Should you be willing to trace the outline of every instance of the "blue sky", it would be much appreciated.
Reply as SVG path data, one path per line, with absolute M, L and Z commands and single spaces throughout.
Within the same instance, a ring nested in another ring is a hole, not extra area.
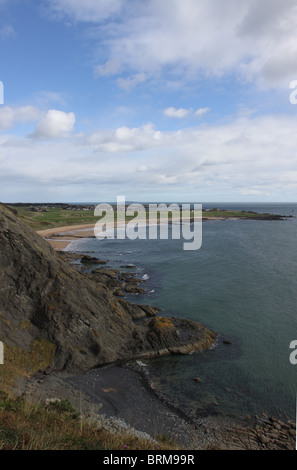
M 4 85 L 4 103 L 0 105 L 0 200 L 4 202 L 114 201 L 118 195 L 125 195 L 127 200 L 144 201 L 296 201 L 297 177 L 297 106 L 290 102 L 290 83 L 297 78 L 297 4 L 292 0 L 163 0 L 39 0 L 0 0 L 0 79 Z

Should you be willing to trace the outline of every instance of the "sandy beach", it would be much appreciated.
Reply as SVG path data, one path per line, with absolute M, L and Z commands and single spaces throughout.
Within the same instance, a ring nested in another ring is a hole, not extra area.
M 87 225 L 81 225 L 67 226 L 48 229 L 37 231 L 38 234 L 47 239 L 54 249 L 58 250 L 63 250 L 68 247 L 71 242 L 81 238 L 91 238 L 95 237 L 94 229 L 96 224 L 89 224 Z M 111 229 L 121 227 L 124 225 L 115 223 L 107 227 L 107 229 Z M 141 224 L 146 224 L 146 220 L 141 220 L 137 222 Z M 126 221 L 125 224 L 130 223 Z M 160 221 L 157 222 L 160 223 Z
M 47 240 L 51 244 L 54 249 L 58 250 L 64 250 L 71 242 L 80 238 L 87 238 L 94 237 L 94 224 L 90 224 L 86 225 L 81 225 L 67 226 L 48 229 L 37 231 L 37 233 Z M 83 233 L 80 235 L 79 231 L 83 230 Z M 55 235 L 60 235 L 56 238 Z
M 79 225 L 67 226 L 45 229 L 37 231 L 37 233 L 47 240 L 51 244 L 54 249 L 58 250 L 63 250 L 68 247 L 71 242 L 76 240 L 80 238 L 91 238 L 95 237 L 94 229 L 96 224 L 86 224 L 84 225 Z M 123 223 L 118 224 L 116 223 L 111 223 L 113 224 L 107 225 L 107 229 L 119 228 L 123 226 Z M 137 223 L 142 224 L 147 224 L 147 222 L 144 218 L 143 220 L 137 220 Z M 171 220 L 170 222 L 180 222 L 180 217 Z M 217 217 L 210 220 L 226 220 L 220 217 Z M 150 222 L 153 224 L 157 223 L 158 225 L 163 222 L 159 220 L 156 222 Z M 186 222 L 190 221 L 190 219 L 185 219 L 182 221 Z M 203 221 L 209 220 L 211 219 L 203 218 Z M 126 221 L 125 224 L 127 224 L 131 221 Z M 168 223 L 165 220 L 164 223 Z

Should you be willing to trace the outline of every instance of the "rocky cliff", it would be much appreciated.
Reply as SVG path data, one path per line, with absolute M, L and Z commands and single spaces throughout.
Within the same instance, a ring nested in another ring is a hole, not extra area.
M 148 308 L 130 304 L 115 296 L 113 290 L 98 280 L 76 270 L 51 247 L 49 243 L 18 218 L 16 213 L 0 203 L 0 339 L 4 344 L 5 357 L 4 364 L 0 369 L 2 385 L 11 385 L 22 375 L 29 375 L 37 370 L 49 368 L 57 370 L 84 371 L 101 364 L 125 360 L 130 358 L 172 353 L 184 353 L 209 347 L 215 342 L 216 334 L 198 323 L 162 317 Z

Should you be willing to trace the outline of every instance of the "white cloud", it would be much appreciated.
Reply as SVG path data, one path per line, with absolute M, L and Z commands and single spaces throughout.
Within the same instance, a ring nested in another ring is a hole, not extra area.
M 127 78 L 122 78 L 117 79 L 118 86 L 123 89 L 128 91 L 130 90 L 137 85 L 145 81 L 146 79 L 146 75 L 143 73 L 139 73 Z
M 57 110 L 49 110 L 46 114 L 40 121 L 37 125 L 35 130 L 31 137 L 38 138 L 54 138 L 65 137 L 73 130 L 75 122 L 75 116 L 73 112 L 67 113 Z
M 146 165 L 142 165 L 138 167 L 137 170 L 139 172 L 145 172 L 149 171 L 149 167 Z
M 121 71 L 133 77 L 143 73 L 146 79 L 154 78 L 162 72 L 170 72 L 170 81 L 174 77 L 181 77 L 185 80 L 211 76 L 222 76 L 226 74 L 234 73 L 243 80 L 256 81 L 259 85 L 267 87 L 285 86 L 297 76 L 297 6 L 295 0 L 223 0 L 161 0 L 149 0 L 145 2 L 138 0 L 124 0 L 120 2 L 108 2 L 110 7 L 106 10 L 106 2 L 84 2 L 65 0 L 56 0 L 55 5 L 72 15 L 77 20 L 85 21 L 93 8 L 93 20 L 98 22 L 109 17 L 110 29 L 104 25 L 104 39 L 99 27 L 98 39 L 104 47 L 104 54 L 95 70 L 98 75 L 117 74 Z M 96 13 L 96 6 L 101 4 L 106 16 Z M 119 80 L 120 85 L 125 83 Z
M 58 194 L 64 194 L 67 199 L 77 200 L 77 191 L 81 191 L 82 198 L 89 197 L 91 201 L 99 199 L 96 191 L 103 190 L 106 198 L 114 199 L 120 191 L 128 195 L 132 191 L 140 196 L 144 193 L 160 199 L 164 191 L 169 191 L 173 199 L 178 199 L 179 192 L 201 198 L 205 195 L 220 194 L 224 197 L 243 198 L 261 198 L 269 194 L 272 200 L 292 200 L 296 199 L 297 183 L 297 135 L 295 131 L 297 126 L 297 116 L 286 116 L 274 115 L 260 117 L 240 116 L 231 121 L 215 125 L 211 124 L 173 131 L 160 131 L 151 123 L 138 127 L 120 127 L 116 129 L 99 130 L 88 135 L 69 135 L 64 139 L 53 139 L 49 147 L 47 140 L 18 138 L 7 135 L 0 135 L 0 199 L 4 199 L 12 181 L 14 182 L 14 188 L 26 185 L 35 193 L 35 200 L 39 199 L 40 191 L 49 191 L 54 187 L 56 192 L 54 196 L 58 199 Z M 61 133 L 54 132 L 59 137 Z
M 258 189 L 248 189 L 242 188 L 244 189 L 240 190 L 240 194 L 247 196 L 253 195 L 254 196 L 258 196 L 262 194 L 264 192 Z
M 40 111 L 36 108 L 32 106 L 26 106 L 14 108 L 6 106 L 0 108 L 0 128 L 5 130 L 14 127 L 17 122 L 27 123 L 28 122 L 33 122 L 38 120 L 40 116 Z
M 92 145 L 95 151 L 100 152 L 116 153 L 121 152 L 131 152 L 161 145 L 162 143 L 162 133 L 156 129 L 152 123 L 149 123 L 138 128 L 129 128 L 124 126 L 112 131 L 101 131 L 95 132 L 88 136 L 81 139 L 82 144 Z
M 191 113 L 191 110 L 185 109 L 186 108 L 181 108 L 177 109 L 173 107 L 168 107 L 170 108 L 165 109 L 164 114 L 169 117 L 178 118 L 183 118 L 187 116 Z
M 173 107 L 170 107 L 164 110 L 164 114 L 168 117 L 173 118 L 177 118 L 181 119 L 194 114 L 194 115 L 198 117 L 202 117 L 205 114 L 210 111 L 210 108 L 206 107 L 197 109 L 193 114 L 193 109 L 189 109 L 181 108 L 177 109 Z
M 108 175 L 114 174 L 115 181 L 121 181 L 121 185 L 130 187 L 132 181 L 141 190 L 138 173 L 142 173 L 141 184 L 150 185 L 152 193 L 158 192 L 163 187 L 185 188 L 189 191 L 196 187 L 202 194 L 204 190 L 240 195 L 253 196 L 271 192 L 276 200 L 279 196 L 289 192 L 292 196 L 297 189 L 297 172 L 292 172 L 292 168 L 297 167 L 297 158 L 296 154 L 297 138 L 294 133 L 297 123 L 296 117 L 277 116 L 254 117 L 239 117 L 231 123 L 166 132 L 157 131 L 151 124 L 137 128 L 120 128 L 115 131 L 95 136 L 84 143 L 101 152 L 102 155 L 113 155 L 111 161 L 108 157 L 109 168 Z M 131 150 L 138 156 L 136 160 Z M 122 179 L 118 180 L 122 172 Z
M 94 72 L 96 77 L 97 76 L 106 76 L 113 75 L 117 74 L 120 70 L 121 69 L 121 65 L 119 61 L 117 60 L 109 60 L 109 61 L 102 65 L 100 65 L 96 66 Z
M 206 107 L 204 108 L 200 108 L 195 112 L 195 116 L 201 117 L 205 114 L 210 111 L 210 108 Z

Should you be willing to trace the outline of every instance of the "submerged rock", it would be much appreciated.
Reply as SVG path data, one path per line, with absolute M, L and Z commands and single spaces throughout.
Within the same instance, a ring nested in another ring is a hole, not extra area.
M 141 294 L 146 293 L 146 290 L 138 287 L 137 285 L 130 285 L 125 287 L 125 291 L 126 293 L 135 294 Z
M 193 380 L 197 383 L 201 383 L 202 382 L 201 378 L 197 377 L 194 377 Z
M 81 257 L 81 263 L 86 264 L 105 264 L 108 262 L 100 260 L 95 257 L 92 257 L 88 255 L 85 255 Z
M 223 340 L 223 344 L 227 345 L 231 345 L 232 343 L 232 341 L 228 340 Z

